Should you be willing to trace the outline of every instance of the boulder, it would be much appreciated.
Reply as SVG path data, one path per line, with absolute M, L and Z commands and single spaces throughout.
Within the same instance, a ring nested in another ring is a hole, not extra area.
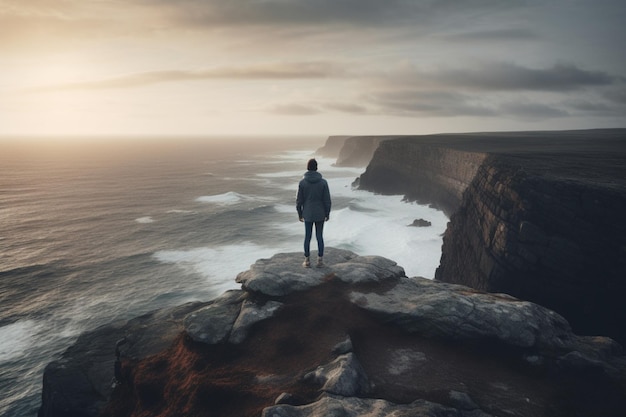
M 316 383 L 322 386 L 321 390 L 328 393 L 344 396 L 346 397 L 363 395 L 370 392 L 370 384 L 363 368 L 356 357 L 352 352 L 340 356 L 329 364 L 320 366 L 314 371 L 305 375 L 304 380 Z
M 389 278 L 404 276 L 404 269 L 395 262 L 379 256 L 368 256 L 362 257 L 350 251 L 328 247 L 323 260 L 327 266 L 322 268 L 302 268 L 302 256 L 298 253 L 284 253 L 278 254 L 269 259 L 259 259 L 248 270 L 237 275 L 236 282 L 241 283 L 244 290 L 269 296 L 283 296 L 317 286 L 330 279 L 337 279 L 343 282 L 354 284 L 358 283 L 379 282 Z
M 242 304 L 240 312 L 234 324 L 229 338 L 229 342 L 235 344 L 241 343 L 246 337 L 250 328 L 255 324 L 261 321 L 271 318 L 283 304 L 280 302 L 271 300 L 264 303 L 263 304 L 249 300 L 245 300 Z
M 209 305 L 201 309 L 195 311 L 186 316 L 184 320 L 184 328 L 188 335 L 195 341 L 210 344 L 214 344 L 221 343 L 227 340 L 231 333 L 233 326 L 238 318 L 245 293 L 240 290 L 233 290 L 227 292 L 215 300 Z
M 382 318 L 386 322 L 402 328 L 407 331 L 452 340 L 472 340 L 491 339 L 515 346 L 560 348 L 566 345 L 573 335 L 568 323 L 564 318 L 552 311 L 533 303 L 520 300 L 501 294 L 482 293 L 460 285 L 439 283 L 423 278 L 402 278 L 397 285 L 385 292 L 377 293 L 366 293 L 359 291 L 353 291 L 350 296 L 351 301 Z
M 431 222 L 421 218 L 419 219 L 415 219 L 412 224 L 408 225 L 411 227 L 429 227 L 433 224 Z

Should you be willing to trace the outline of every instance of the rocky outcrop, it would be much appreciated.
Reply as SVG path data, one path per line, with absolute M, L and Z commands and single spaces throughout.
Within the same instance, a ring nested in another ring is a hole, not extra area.
M 443 242 L 441 262 L 436 274 L 437 280 L 462 284 L 486 291 L 506 293 L 547 306 L 565 316 L 579 333 L 594 335 L 607 335 L 626 343 L 626 311 L 622 306 L 626 291 L 626 190 L 626 129 L 586 131 L 487 133 L 447 135 L 432 135 L 391 140 L 381 144 L 360 180 L 360 187 L 378 192 L 400 194 L 444 209 L 451 217 Z
M 414 227 L 428 227 L 432 226 L 432 222 L 428 221 L 424 219 L 415 219 L 412 224 L 411 224 L 407 226 Z
M 141 360 L 167 349 L 184 328 L 183 319 L 190 313 L 203 308 L 207 303 L 191 303 L 177 307 L 156 311 L 125 322 L 117 322 L 82 334 L 75 343 L 64 352 L 62 358 L 49 364 L 45 370 L 43 378 L 42 405 L 38 417 L 67 416 L 97 417 L 109 402 L 115 385 L 115 356 L 116 344 L 120 345 L 125 357 L 135 360 Z
M 243 289 L 230 291 L 210 302 L 193 304 L 151 314 L 126 323 L 104 327 L 82 337 L 46 370 L 43 403 L 40 415 L 163 416 L 192 415 L 221 416 L 299 416 L 420 415 L 473 417 L 495 415 L 530 416 L 623 415 L 626 411 L 626 359 L 619 345 L 609 339 L 575 336 L 564 318 L 539 305 L 501 294 L 490 294 L 459 285 L 406 277 L 402 268 L 387 258 L 360 255 L 334 248 L 327 248 L 325 268 L 301 268 L 301 253 L 278 254 L 270 259 L 261 259 L 237 277 Z M 72 391 L 70 386 L 103 387 L 113 378 L 112 348 L 120 336 L 127 339 L 116 388 L 100 389 L 97 396 L 85 396 L 84 390 Z

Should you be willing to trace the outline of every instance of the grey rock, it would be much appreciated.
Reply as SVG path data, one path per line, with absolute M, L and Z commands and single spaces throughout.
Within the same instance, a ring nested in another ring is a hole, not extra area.
M 183 329 L 183 318 L 190 313 L 208 304 L 197 302 L 151 312 L 131 320 L 116 322 L 81 334 L 76 342 L 65 351 L 59 359 L 48 364 L 45 370 L 43 380 L 42 404 L 39 414 L 45 416 L 64 416 L 69 415 L 98 416 L 110 397 L 113 389 L 113 384 L 116 341 L 125 338 L 126 342 L 121 349 L 122 357 L 139 360 L 160 352 L 170 345 Z
M 452 340 L 471 340 L 495 338 L 507 344 L 522 347 L 531 347 L 535 346 L 561 348 L 568 344 L 573 336 L 568 322 L 559 315 L 534 303 L 522 301 L 509 296 L 478 292 L 467 287 L 453 284 L 445 284 L 421 278 L 404 278 L 395 286 L 384 293 L 366 293 L 354 291 L 349 295 L 352 302 L 382 317 L 385 321 L 394 323 L 407 331 Z
M 416 371 L 426 363 L 428 362 L 427 356 L 422 352 L 409 349 L 395 349 L 390 352 L 390 361 L 387 368 L 387 372 L 394 377 L 402 375 L 415 375 Z
M 620 369 L 602 360 L 592 358 L 585 354 L 579 351 L 572 351 L 558 358 L 557 362 L 558 366 L 567 371 L 591 374 L 602 374 L 611 379 L 618 380 L 623 374 L 623 369 L 625 368 Z
M 345 340 L 339 343 L 333 348 L 332 352 L 340 355 L 348 353 L 353 351 L 353 345 L 350 336 L 346 336 Z
M 242 304 L 239 315 L 233 325 L 229 339 L 229 343 L 238 344 L 244 341 L 250 328 L 254 324 L 272 317 L 279 309 L 284 304 L 276 301 L 267 301 L 263 306 L 249 300 L 245 300 Z
M 409 227 L 428 227 L 432 226 L 432 222 L 419 218 L 421 219 L 415 219 L 412 224 L 409 225 Z
M 343 282 L 353 284 L 364 283 L 381 282 L 388 279 L 404 277 L 405 273 L 404 269 L 395 262 L 386 258 L 378 256 L 358 256 L 349 261 L 337 264 L 332 266 L 332 270 L 336 277 Z
M 423 400 L 418 400 L 409 404 L 397 404 L 381 399 L 371 399 L 350 397 L 346 398 L 328 395 L 313 403 L 302 406 L 280 405 L 269 407 L 263 410 L 262 417 L 359 417 L 363 416 L 374 417 L 385 417 L 389 416 L 400 417 L 414 417 L 418 416 L 431 417 L 489 417 L 490 415 L 478 410 L 459 410 Z
M 325 250 L 324 260 L 326 267 L 322 268 L 303 268 L 301 264 L 303 257 L 298 253 L 284 253 L 278 254 L 269 259 L 260 259 L 253 264 L 248 271 L 240 273 L 236 278 L 236 282 L 241 283 L 244 290 L 264 294 L 270 296 L 282 296 L 316 286 L 331 278 L 338 279 L 347 283 L 379 282 L 386 279 L 403 276 L 405 275 L 404 270 L 393 261 L 382 257 L 374 256 L 361 257 L 350 251 L 330 247 Z
M 210 344 L 216 344 L 224 342 L 227 340 L 237 319 L 246 294 L 240 290 L 231 290 L 216 299 L 209 305 L 193 312 L 186 316 L 184 320 L 184 328 L 188 335 L 195 341 Z
M 339 356 L 336 360 L 326 365 L 319 366 L 316 370 L 305 375 L 304 380 L 322 385 L 322 391 L 330 393 L 345 396 L 351 396 L 368 393 L 370 390 L 370 386 L 368 378 L 363 368 L 353 353 L 349 353 Z
M 455 407 L 462 410 L 475 410 L 479 408 L 476 404 L 467 393 L 466 393 L 453 390 L 449 392 L 449 397 L 452 403 Z

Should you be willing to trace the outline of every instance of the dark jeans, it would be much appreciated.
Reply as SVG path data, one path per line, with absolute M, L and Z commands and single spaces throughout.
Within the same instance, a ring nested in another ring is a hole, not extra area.
M 324 250 L 323 229 L 324 225 L 324 221 L 311 222 L 305 221 L 305 231 L 304 250 L 304 254 L 306 257 L 310 256 L 310 242 L 312 237 L 313 225 L 315 225 L 316 237 L 318 248 L 318 256 L 323 256 Z

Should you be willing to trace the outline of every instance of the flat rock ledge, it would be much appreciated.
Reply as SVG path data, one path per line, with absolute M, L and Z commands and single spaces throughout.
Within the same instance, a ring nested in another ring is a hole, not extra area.
M 314 267 L 304 268 L 300 265 L 303 260 L 301 254 L 287 253 L 278 254 L 269 259 L 262 259 L 253 264 L 248 271 L 240 273 L 236 278 L 236 282 L 241 283 L 243 290 L 260 293 L 270 296 L 283 296 L 296 291 L 300 291 L 317 286 L 330 279 L 337 279 L 343 282 L 352 284 L 363 283 L 374 283 L 405 275 L 404 269 L 395 262 L 379 256 L 359 256 L 352 252 L 346 250 L 332 249 L 325 252 L 324 261 L 327 266 L 320 268 Z
M 182 412 L 200 415 L 287 417 L 358 416 L 541 416 L 626 415 L 626 358 L 620 345 L 606 337 L 583 337 L 574 334 L 565 318 L 541 306 L 502 294 L 489 294 L 458 285 L 405 276 L 404 269 L 391 260 L 376 256 L 361 256 L 343 249 L 327 248 L 324 267 L 303 268 L 301 253 L 283 253 L 258 261 L 235 278 L 243 288 L 229 291 L 211 301 L 162 310 L 125 323 L 116 323 L 84 335 L 57 360 L 47 367 L 44 377 L 43 403 L 38 416 L 173 416 Z M 114 376 L 113 351 L 121 337 L 125 341 L 122 347 L 122 369 Z M 113 387 L 110 382 L 116 376 L 120 379 Z

